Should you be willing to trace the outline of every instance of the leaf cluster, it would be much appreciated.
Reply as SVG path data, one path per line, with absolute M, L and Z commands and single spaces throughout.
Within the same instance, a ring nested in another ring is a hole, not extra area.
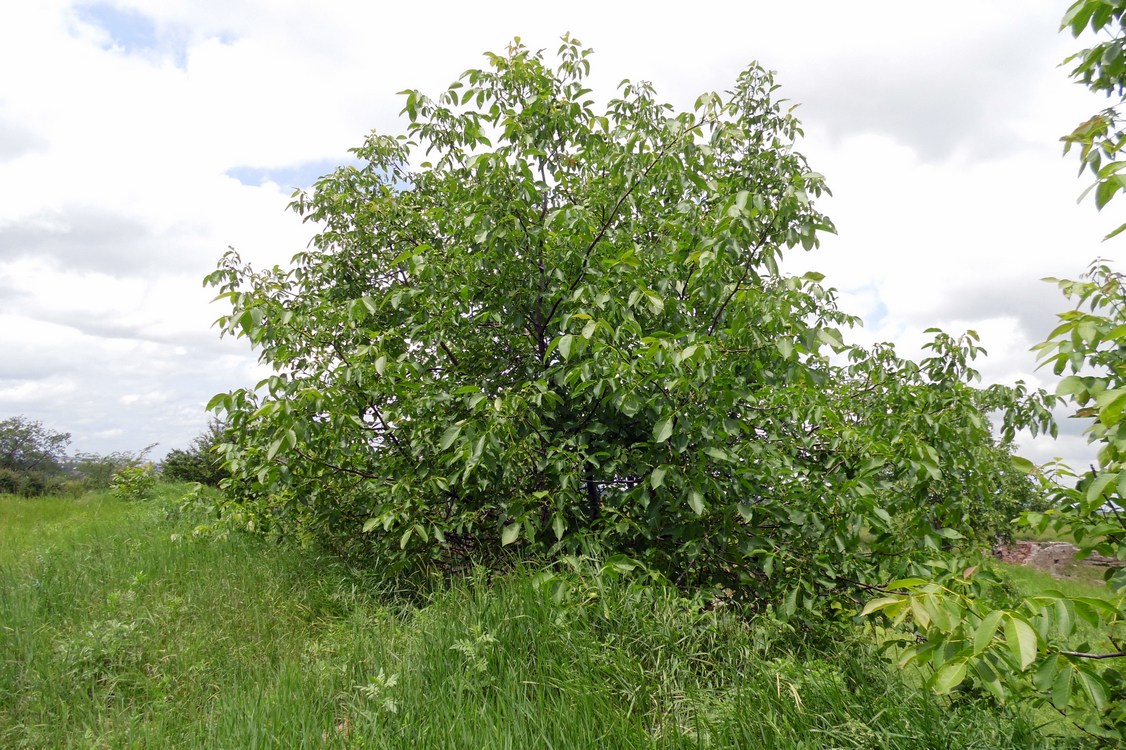
M 1120 608 L 1104 598 L 1072 596 L 1050 589 L 1023 600 L 1012 608 L 996 608 L 996 595 L 987 595 L 999 579 L 969 570 L 939 581 L 912 579 L 890 582 L 887 593 L 868 602 L 860 614 L 881 618 L 893 628 L 883 641 L 900 666 L 925 670 L 927 685 L 940 694 L 948 694 L 969 679 L 999 702 L 1028 701 L 1056 708 L 1092 737 L 1109 740 L 1121 739 L 1123 684 L 1121 672 L 1102 663 L 1110 655 L 1097 652 L 1090 633 L 1113 633 L 1121 630 Z
M 1101 211 L 1126 185 L 1121 174 L 1126 162 L 1118 158 L 1126 139 L 1122 132 L 1121 108 L 1126 90 L 1126 57 L 1122 54 L 1126 43 L 1126 3 L 1121 0 L 1078 0 L 1069 7 L 1060 28 L 1068 30 L 1076 37 L 1088 30 L 1100 35 L 1102 41 L 1067 58 L 1063 63 L 1072 65 L 1071 78 L 1093 91 L 1105 95 L 1114 102 L 1075 128 L 1073 132 L 1062 138 L 1065 154 L 1077 146 L 1080 162 L 1080 175 L 1089 170 L 1097 180 L 1081 194 L 1080 201 L 1093 192 L 1096 206 Z M 1107 235 L 1107 240 L 1126 229 L 1125 223 Z

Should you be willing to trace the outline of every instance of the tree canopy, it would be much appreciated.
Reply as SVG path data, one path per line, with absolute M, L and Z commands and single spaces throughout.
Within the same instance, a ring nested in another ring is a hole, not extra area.
M 216 487 L 229 476 L 223 466 L 222 459 L 216 451 L 216 447 L 222 443 L 226 426 L 220 421 L 211 419 L 206 430 L 196 437 L 187 449 L 172 449 L 161 462 L 161 475 L 165 478 L 179 481 L 194 482 Z
M 1020 425 L 1051 428 L 1047 402 L 1022 388 L 973 387 L 977 337 L 936 332 L 920 363 L 901 359 L 888 344 L 864 351 L 844 341 L 856 319 L 841 311 L 821 275 L 789 276 L 778 269 L 784 250 L 814 247 L 833 224 L 814 206 L 826 185 L 794 146 L 802 131 L 770 72 L 751 64 L 726 93 L 705 93 L 687 113 L 660 101 L 650 84 L 625 80 L 602 107 L 585 84 L 591 53 L 566 36 L 553 64 L 517 41 L 435 97 L 405 91 L 406 134 L 373 134 L 354 152 L 361 165 L 341 167 L 295 197 L 292 208 L 321 230 L 288 268 L 252 269 L 231 250 L 207 280 L 231 308 L 219 321 L 224 333 L 249 339 L 275 373 L 254 387 L 218 395 L 211 403 L 229 423 L 224 450 L 232 501 L 280 529 L 327 541 L 348 552 L 376 554 L 384 565 L 410 565 L 425 559 L 451 566 L 511 554 L 552 557 L 593 552 L 687 585 L 719 585 L 784 612 L 841 610 L 839 600 L 874 582 L 930 570 L 934 552 L 991 536 L 1032 497 L 1027 479 L 1012 470 L 1008 443 Z M 991 413 L 1004 427 L 999 438 L 990 429 Z
M 71 437 L 69 433 L 56 432 L 47 428 L 40 422 L 21 416 L 15 416 L 0 421 L 0 491 L 14 494 L 39 495 L 58 487 L 58 477 L 62 471 L 62 461 Z

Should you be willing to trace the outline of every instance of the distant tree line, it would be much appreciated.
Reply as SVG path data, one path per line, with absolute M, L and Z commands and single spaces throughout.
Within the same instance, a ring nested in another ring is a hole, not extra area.
M 114 484 L 114 478 L 124 471 L 141 467 L 155 444 L 136 452 L 121 451 L 104 454 L 83 452 L 68 456 L 67 449 L 71 441 L 70 433 L 56 431 L 24 416 L 13 416 L 0 421 L 0 493 L 31 497 L 53 494 L 80 494 L 89 491 L 110 489 Z M 215 486 L 227 475 L 218 457 L 212 449 L 221 439 L 226 426 L 214 419 L 205 432 L 198 436 L 187 449 L 177 449 L 170 452 L 160 467 L 161 476 L 170 480 L 195 482 Z

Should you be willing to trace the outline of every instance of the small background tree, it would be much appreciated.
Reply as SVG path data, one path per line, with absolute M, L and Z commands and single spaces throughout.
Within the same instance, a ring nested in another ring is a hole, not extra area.
M 223 480 L 230 477 L 230 473 L 224 468 L 222 458 L 217 451 L 217 447 L 224 441 L 226 426 L 221 420 L 211 419 L 205 432 L 195 438 L 188 449 L 175 449 L 169 452 L 161 463 L 161 475 L 166 479 L 189 482 L 196 482 L 217 488 Z
M 0 421 L 0 492 L 28 496 L 47 494 L 61 489 L 64 479 L 63 463 L 65 451 L 70 441 L 70 434 L 53 431 L 43 426 L 41 422 L 30 420 L 20 415 Z

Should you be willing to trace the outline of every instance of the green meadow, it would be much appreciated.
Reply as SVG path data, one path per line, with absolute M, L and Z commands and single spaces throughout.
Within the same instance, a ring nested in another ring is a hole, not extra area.
M 1023 748 L 1083 746 L 1045 721 L 968 692 L 941 698 L 917 689 L 918 675 L 894 670 L 859 628 L 826 626 L 822 632 L 798 631 L 772 617 L 743 618 L 728 608 L 691 601 L 671 590 L 571 572 L 564 598 L 537 584 L 536 570 L 518 569 L 503 575 L 399 583 L 324 554 L 246 534 L 193 536 L 199 517 L 179 504 L 188 486 L 161 484 L 155 500 L 128 503 L 103 493 L 76 499 L 0 497 L 0 748 L 789 748 Z

